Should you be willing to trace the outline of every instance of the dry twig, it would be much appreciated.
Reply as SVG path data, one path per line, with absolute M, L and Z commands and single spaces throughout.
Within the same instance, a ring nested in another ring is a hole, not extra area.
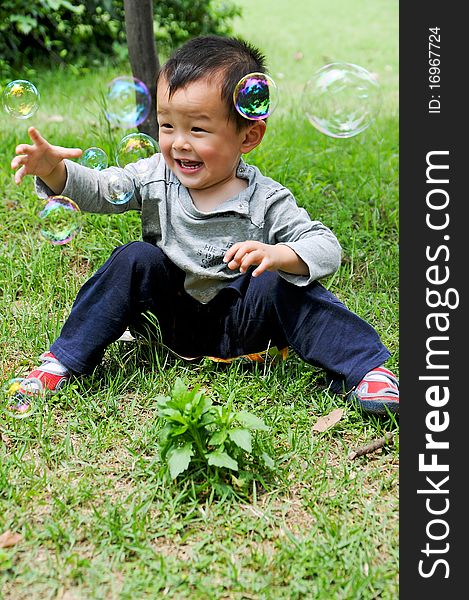
M 352 460 L 358 457 L 374 451 L 385 446 L 389 442 L 393 439 L 393 432 L 388 432 L 382 437 L 377 439 L 370 443 L 360 447 L 350 453 L 348 457 L 349 460 Z

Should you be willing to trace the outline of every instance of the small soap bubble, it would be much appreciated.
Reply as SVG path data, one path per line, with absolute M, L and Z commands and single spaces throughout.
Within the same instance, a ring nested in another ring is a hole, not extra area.
M 363 67 L 349 63 L 336 62 L 324 66 L 313 74 L 312 78 L 306 83 L 302 96 L 302 104 L 306 115 L 311 124 L 322 133 L 334 138 L 350 138 L 362 132 L 369 127 L 379 111 L 381 103 L 381 91 L 375 77 Z
M 90 147 L 84 151 L 82 155 L 79 160 L 80 164 L 89 168 L 97 170 L 102 170 L 108 167 L 108 159 L 107 155 L 105 151 L 98 147 Z
M 4 412 L 10 417 L 18 419 L 26 418 L 32 414 L 37 410 L 38 399 L 44 392 L 42 383 L 39 379 L 32 377 L 26 378 L 14 378 L 3 385 L 2 392 L 2 407 Z
M 52 196 L 48 198 L 44 207 L 39 213 L 40 231 L 43 238 L 52 244 L 57 245 L 62 245 L 68 243 L 78 234 L 82 227 L 83 223 L 83 219 L 82 214 L 77 204 L 67 197 L 58 195 L 60 196 Z
M 12 116 L 18 119 L 26 119 L 35 114 L 39 107 L 40 94 L 34 84 L 26 80 L 14 80 L 7 84 L 2 93 L 2 101 L 5 111 Z
M 112 204 L 117 205 L 121 205 L 129 202 L 134 193 L 134 184 L 132 179 L 125 171 L 116 169 L 107 179 L 107 187 L 104 193 L 106 200 Z
M 142 133 L 131 133 L 123 138 L 118 145 L 116 153 L 116 163 L 122 168 L 126 166 L 127 164 L 136 162 L 141 159 L 150 157 L 159 151 L 157 142 L 149 135 Z
M 278 103 L 278 89 L 274 81 L 267 75 L 263 73 L 250 73 L 242 78 L 238 83 L 233 94 L 233 99 L 236 109 L 241 115 L 250 120 L 259 120 L 267 118 L 275 109 Z
M 151 97 L 147 86 L 142 81 L 130 76 L 121 76 L 114 79 L 108 84 L 105 102 L 105 115 L 109 122 L 117 127 L 128 128 L 136 127 L 147 119 L 151 106 Z

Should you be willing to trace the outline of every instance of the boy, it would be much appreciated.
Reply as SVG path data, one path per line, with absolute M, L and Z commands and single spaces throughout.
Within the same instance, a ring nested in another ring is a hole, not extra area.
M 83 285 L 57 340 L 41 358 L 43 362 L 27 376 L 39 378 L 46 390 L 55 391 L 72 375 L 90 373 L 101 360 L 107 346 L 121 336 L 127 327 L 138 332 L 147 322 L 143 314 L 149 311 L 156 316 L 162 341 L 179 355 L 188 357 L 213 356 L 226 359 L 261 351 L 270 346 L 291 346 L 304 361 L 326 369 L 332 391 L 351 393 L 366 411 L 382 414 L 398 411 L 399 388 L 396 377 L 382 365 L 390 355 L 373 328 L 349 310 L 317 281 L 338 269 L 342 251 L 334 234 L 319 221 L 312 221 L 306 211 L 298 206 L 289 190 L 248 165 L 240 158 L 260 144 L 266 129 L 266 120 L 248 120 L 237 112 L 232 98 L 237 82 L 248 73 L 265 71 L 264 57 L 256 48 L 242 41 L 214 36 L 195 37 L 175 52 L 160 71 L 157 83 L 157 112 L 161 153 L 125 167 L 126 179 L 131 182 L 133 194 L 128 203 L 119 205 L 106 201 L 106 191 L 119 169 L 91 170 L 70 160 L 81 155 L 81 150 L 50 145 L 33 127 L 29 131 L 33 145 L 19 144 L 12 166 L 17 184 L 28 174 L 35 175 L 38 195 L 62 194 L 73 199 L 84 211 L 108 213 L 133 209 L 141 211 L 143 241 L 131 242 L 115 249 L 104 265 Z

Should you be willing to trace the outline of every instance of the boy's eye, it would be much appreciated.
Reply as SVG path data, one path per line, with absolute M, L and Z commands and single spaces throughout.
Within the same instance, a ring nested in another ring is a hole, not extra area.
M 158 126 L 161 128 L 172 129 L 172 125 L 168 123 L 163 123 Z
M 205 132 L 207 131 L 199 127 L 192 127 L 192 131 L 195 132 Z

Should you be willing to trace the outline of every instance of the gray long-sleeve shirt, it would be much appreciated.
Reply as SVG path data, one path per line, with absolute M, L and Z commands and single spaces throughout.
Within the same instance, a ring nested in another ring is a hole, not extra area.
M 62 194 L 77 203 L 81 210 L 98 213 L 118 213 L 133 209 L 141 212 L 142 239 L 160 247 L 170 260 L 185 272 L 185 290 L 201 303 L 207 303 L 229 282 L 240 276 L 239 271 L 231 271 L 222 260 L 228 247 L 239 241 L 254 240 L 270 244 L 284 244 L 292 248 L 308 267 L 310 275 L 302 276 L 279 271 L 280 276 L 300 287 L 331 274 L 338 269 L 341 257 L 341 248 L 334 234 L 320 222 L 311 220 L 306 210 L 298 206 L 291 192 L 273 179 L 263 176 L 257 168 L 240 161 L 236 175 L 248 181 L 247 188 L 209 212 L 201 212 L 194 204 L 188 191 L 168 168 L 161 153 L 126 166 L 124 170 L 112 167 L 99 172 L 66 159 L 67 179 Z M 118 185 L 129 185 L 132 196 L 128 202 L 121 204 L 112 203 L 105 199 L 117 176 Z M 53 192 L 38 178 L 35 186 L 40 197 L 48 197 Z M 119 178 L 123 171 L 125 179 Z

